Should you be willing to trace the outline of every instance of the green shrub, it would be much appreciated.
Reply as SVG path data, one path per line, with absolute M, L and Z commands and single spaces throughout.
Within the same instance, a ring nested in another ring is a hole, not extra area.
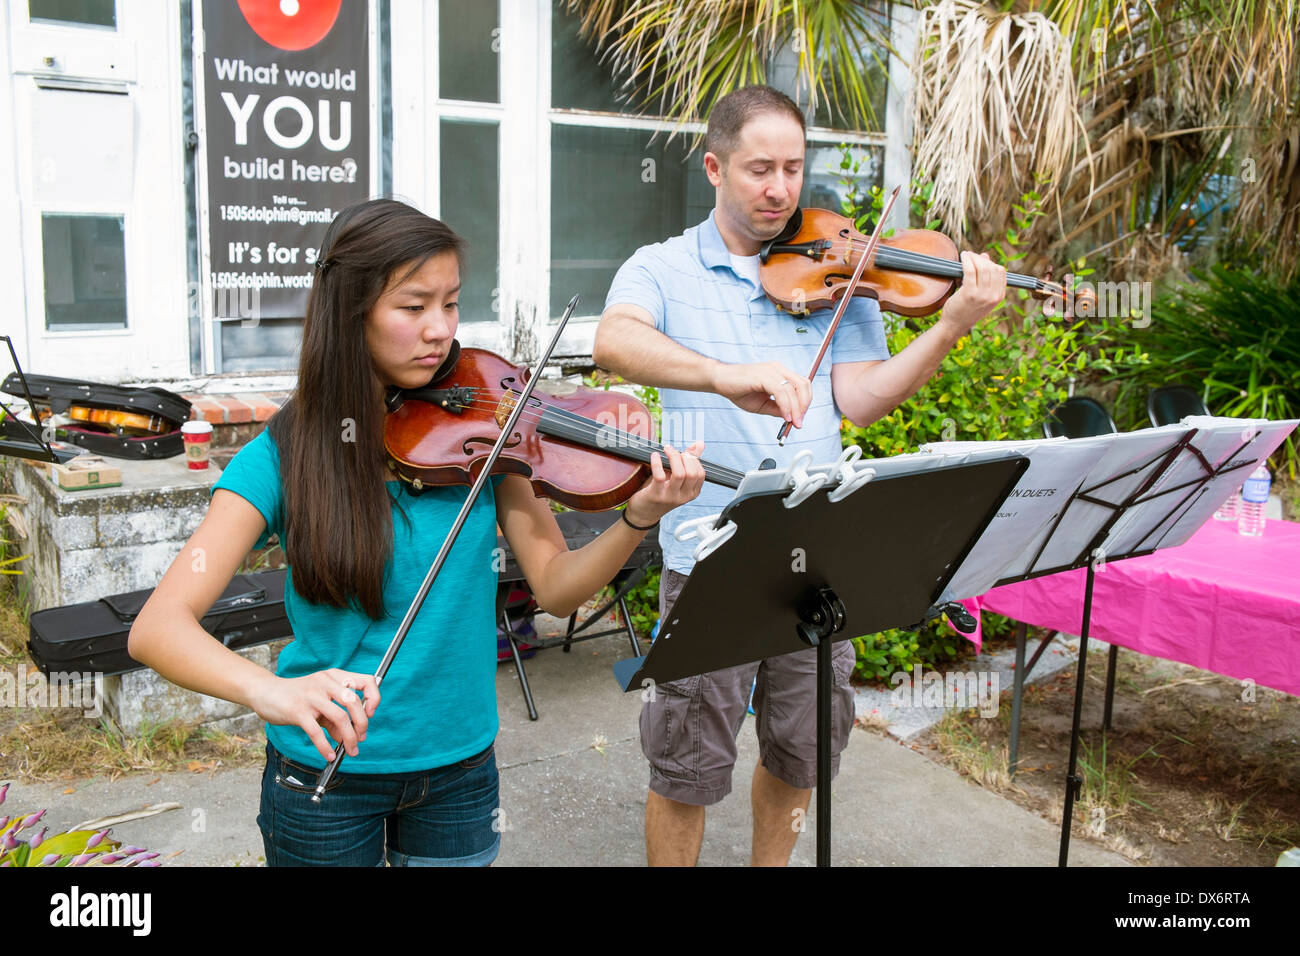
M 1277 420 L 1300 417 L 1300 276 L 1284 282 L 1265 273 L 1236 269 L 1220 264 L 1203 273 L 1193 273 L 1193 280 L 1155 298 L 1149 327 L 1119 330 L 1122 345 L 1147 353 L 1148 363 L 1116 370 L 1121 386 L 1116 399 L 1116 415 L 1122 429 L 1148 425 L 1145 407 L 1147 393 L 1158 386 L 1183 384 L 1200 393 L 1212 413 L 1233 417 L 1253 417 Z M 1274 455 L 1274 462 L 1294 480 L 1300 461 L 1300 453 L 1294 433 Z

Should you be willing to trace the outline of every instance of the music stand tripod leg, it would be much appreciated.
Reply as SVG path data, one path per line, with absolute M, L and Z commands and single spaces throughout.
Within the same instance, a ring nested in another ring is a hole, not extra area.
M 1014 778 L 1018 767 L 1018 750 L 1021 713 L 1025 675 L 1025 656 L 1027 636 L 1027 622 L 1019 621 L 1016 630 L 1016 649 L 1009 751 L 1009 777 Z
M 619 605 L 625 630 L 631 643 L 634 658 L 641 654 L 629 609 L 627 605 L 625 596 L 619 598 Z
M 1113 699 L 1119 646 L 1112 643 L 1109 650 L 1103 725 L 1103 729 L 1107 731 L 1111 730 L 1112 720 Z
M 1081 790 L 1082 778 L 1076 773 L 1083 693 L 1085 688 L 1086 658 L 1093 592 L 1095 561 L 1090 560 L 1087 565 L 1084 601 L 1071 736 L 1071 741 L 1062 824 L 1062 832 L 1058 863 L 1060 867 L 1067 867 L 1073 805 Z
M 845 608 L 832 589 L 823 586 L 796 609 L 800 619 L 798 630 L 801 640 L 817 648 L 817 764 L 816 793 L 817 809 L 816 864 L 820 867 L 830 866 L 831 810 L 831 705 L 833 692 L 832 649 L 831 635 L 843 629 L 845 622 Z
M 574 634 L 577 615 L 576 609 L 570 616 L 565 637 L 566 639 L 562 649 L 564 653 L 569 653 L 572 645 L 572 639 Z

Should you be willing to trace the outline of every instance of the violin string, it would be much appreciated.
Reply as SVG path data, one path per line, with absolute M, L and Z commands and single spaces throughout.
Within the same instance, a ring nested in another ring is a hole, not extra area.
M 558 405 L 538 398 L 535 393 L 530 400 L 541 406 L 542 412 L 526 409 L 520 416 L 538 425 L 547 412 L 571 425 L 587 428 L 592 436 L 598 436 L 601 431 L 612 428 L 618 436 L 640 442 L 649 450 L 662 451 L 662 446 L 651 440 L 580 415 Z M 485 397 L 473 399 L 461 407 L 473 407 L 477 410 L 494 413 L 500 405 L 501 399 L 507 391 L 513 395 L 521 394 L 515 389 L 503 389 L 500 393 L 490 391 L 485 387 L 481 387 Z M 480 387 L 474 387 L 477 393 Z
M 555 418 L 560 419 L 581 432 L 585 432 L 585 437 L 595 445 L 601 446 L 601 433 L 614 427 L 600 423 L 551 403 L 538 399 L 534 396 L 532 400 L 543 406 L 543 411 L 539 412 L 526 409 L 520 417 L 538 425 L 548 412 Z M 651 453 L 658 452 L 666 456 L 663 445 L 630 432 L 614 429 L 618 442 L 615 446 L 644 453 L 648 459 Z M 495 400 L 489 392 L 484 398 L 472 400 L 461 407 L 493 418 L 500 403 L 499 398 Z M 739 472 L 724 466 L 710 464 L 704 463 L 706 472 L 725 473 L 738 476 Z M 521 394 L 514 390 L 509 390 L 512 395 Z M 606 441 L 605 447 L 610 447 Z
M 915 252 L 890 246 L 878 246 L 878 252 L 886 250 L 901 265 L 911 265 L 919 268 L 937 262 L 953 264 L 960 264 L 959 260 L 951 260 L 940 257 Z M 849 238 L 846 242 L 846 257 L 850 257 L 852 252 L 865 251 L 868 243 L 860 242 Z M 1041 281 L 1035 277 L 1014 273 L 1008 273 L 1008 279 L 1017 279 L 1037 284 Z
M 878 247 L 877 254 L 886 250 L 893 259 L 901 265 L 910 265 L 918 268 L 941 262 L 947 264 L 961 264 L 956 260 L 950 260 L 935 256 L 931 256 L 893 247 Z M 850 240 L 846 241 L 846 258 L 850 257 L 853 252 L 865 251 L 867 244 Z
M 663 452 L 663 445 L 630 432 L 616 429 L 611 425 L 604 424 L 577 414 L 562 407 L 534 398 L 544 410 L 538 411 L 527 409 L 519 416 L 537 426 L 547 414 L 585 432 L 591 439 L 598 442 L 602 432 L 612 428 L 621 446 L 638 450 Z M 500 398 L 489 394 L 482 398 L 475 398 L 459 407 L 493 417 L 500 404 Z M 519 395 L 516 391 L 510 390 L 511 395 Z
M 526 410 L 520 417 L 527 417 L 539 424 L 544 416 L 549 413 L 552 417 L 561 420 L 582 432 L 592 441 L 599 443 L 602 431 L 608 436 L 608 430 L 612 428 L 621 447 L 648 452 L 663 452 L 663 446 L 654 441 L 624 430 L 618 429 L 611 425 L 601 423 L 558 406 L 538 399 L 534 398 L 545 410 L 539 413 Z M 494 410 L 498 404 L 490 404 L 490 408 Z M 511 390 L 511 394 L 516 395 L 520 393 Z

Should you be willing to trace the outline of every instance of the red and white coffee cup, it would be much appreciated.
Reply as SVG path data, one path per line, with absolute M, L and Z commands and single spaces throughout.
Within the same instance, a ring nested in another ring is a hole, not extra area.
M 203 470 L 208 468 L 209 458 L 213 428 L 212 423 L 202 420 L 192 420 L 184 423 L 181 428 L 188 468 L 192 470 Z

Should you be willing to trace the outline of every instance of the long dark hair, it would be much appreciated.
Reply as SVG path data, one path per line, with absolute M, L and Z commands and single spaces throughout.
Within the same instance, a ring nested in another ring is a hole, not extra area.
M 357 606 L 375 620 L 383 616 L 383 571 L 392 551 L 392 517 L 385 479 L 383 382 L 376 373 L 365 342 L 365 317 L 391 282 L 402 281 L 434 255 L 450 251 L 462 258 L 463 241 L 446 225 L 401 202 L 380 199 L 360 203 L 340 211 L 325 234 L 305 316 L 296 391 L 268 424 L 280 452 L 285 508 L 285 550 L 296 590 L 309 602 L 337 607 Z

